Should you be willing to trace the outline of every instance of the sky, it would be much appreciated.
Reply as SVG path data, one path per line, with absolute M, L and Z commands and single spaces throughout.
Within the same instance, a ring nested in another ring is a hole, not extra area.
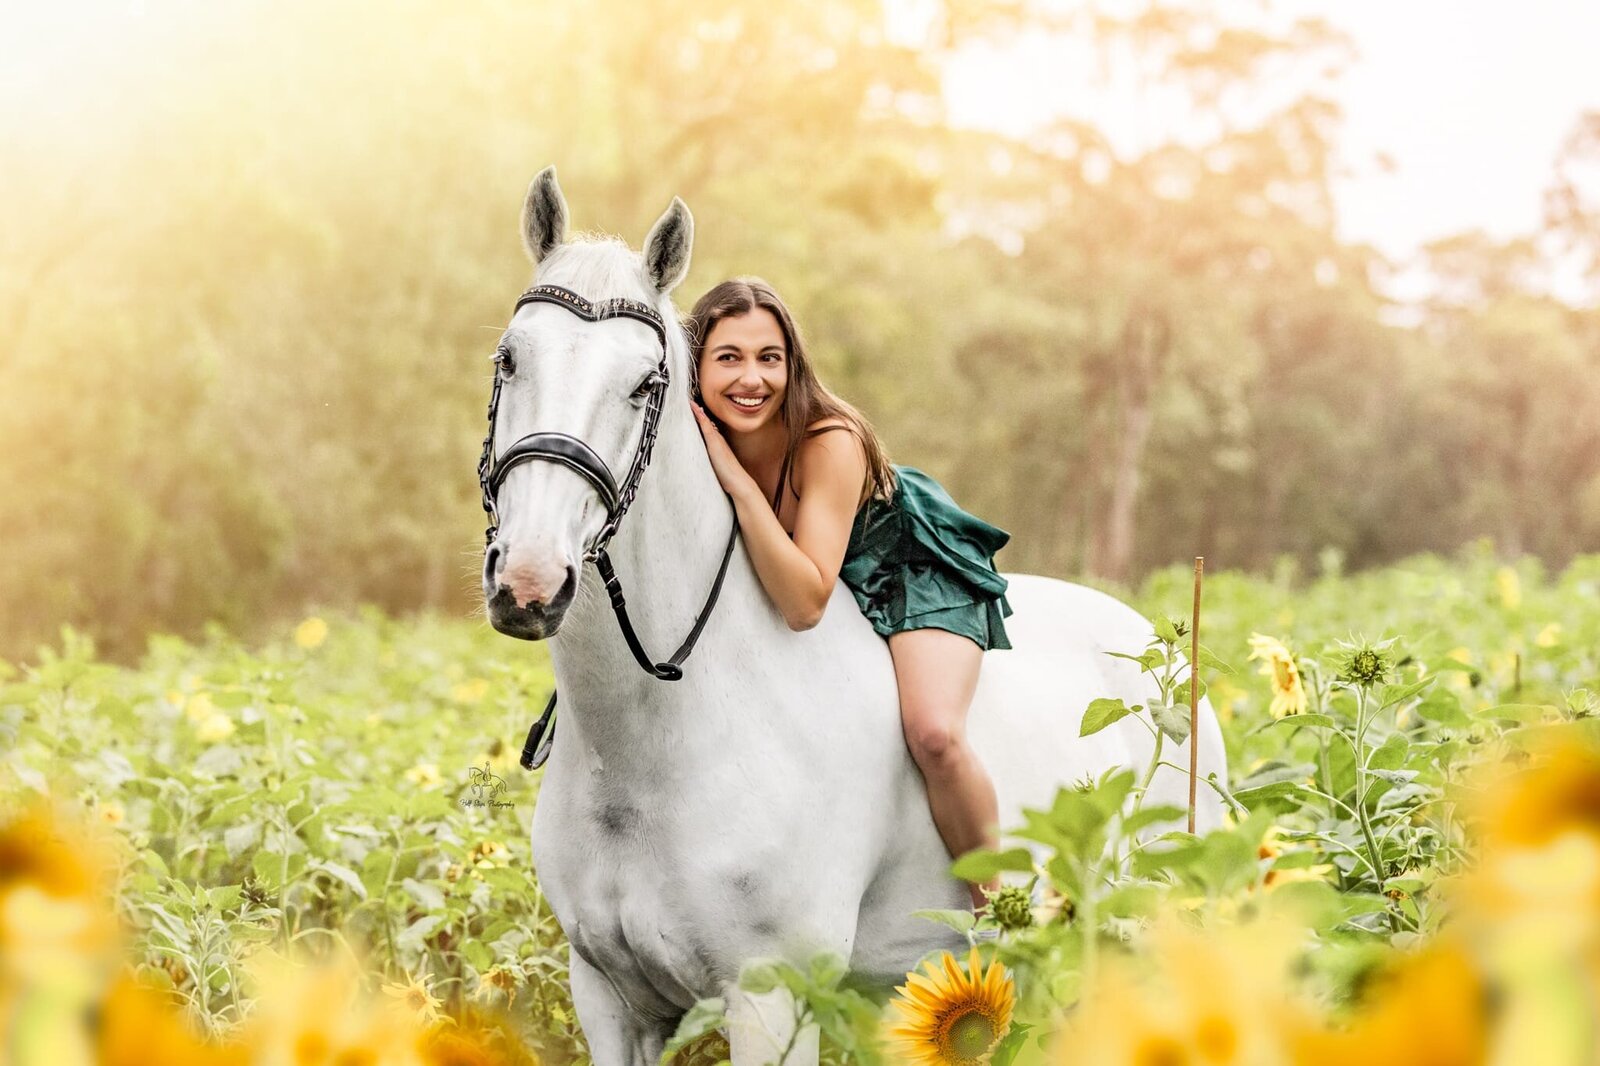
M 1539 226 L 1542 194 L 1562 142 L 1584 109 L 1600 109 L 1600 0 L 1279 0 L 1273 8 L 1323 18 L 1352 37 L 1357 56 L 1331 88 L 1345 115 L 1340 139 L 1343 174 L 1335 184 L 1341 238 L 1373 244 L 1393 258 L 1405 262 L 1429 239 L 1476 228 L 1501 238 L 1527 234 Z M 1064 53 L 1058 41 L 1034 40 L 968 48 L 945 70 L 945 97 L 953 121 L 1023 133 L 1061 112 L 1084 114 L 1133 143 L 1155 124 L 1152 102 L 1094 87 L 1072 74 L 1077 57 Z M 1394 162 L 1390 172 L 1378 163 L 1380 152 Z

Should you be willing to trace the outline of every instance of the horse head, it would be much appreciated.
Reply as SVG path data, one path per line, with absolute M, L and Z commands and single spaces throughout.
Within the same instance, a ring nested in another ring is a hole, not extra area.
M 669 294 L 689 270 L 693 217 L 676 197 L 648 234 L 642 256 L 614 238 L 567 241 L 567 206 L 551 166 L 531 183 L 522 213 L 522 242 L 535 267 L 535 284 L 522 297 L 494 353 L 496 384 L 480 477 L 492 524 L 484 555 L 483 586 L 489 620 L 498 632 L 535 641 L 555 635 L 578 589 L 583 565 L 615 530 L 649 455 L 656 418 L 665 399 L 669 349 L 683 346 Z

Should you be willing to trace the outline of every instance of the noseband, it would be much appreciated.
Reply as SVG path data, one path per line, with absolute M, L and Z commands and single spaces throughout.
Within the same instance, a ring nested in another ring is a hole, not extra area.
M 553 303 L 592 323 L 614 318 L 630 318 L 648 325 L 657 337 L 662 349 L 646 403 L 641 439 L 620 488 L 603 459 L 581 439 L 557 431 L 526 434 L 496 458 L 493 441 L 503 377 L 496 369 L 488 410 L 488 429 L 477 469 L 484 509 L 487 515 L 486 550 L 498 533 L 497 496 L 511 468 L 535 458 L 562 464 L 585 478 L 595 489 L 607 513 L 607 520 L 583 558 L 594 563 L 603 581 L 626 643 L 640 666 L 659 680 L 679 680 L 682 676 L 681 664 L 686 660 L 710 616 L 726 574 L 738 531 L 737 518 L 733 518 L 728 540 L 715 581 L 689 635 L 669 660 L 657 664 L 646 654 L 628 618 L 622 591 L 606 550 L 636 493 L 653 451 L 670 376 L 665 325 L 657 311 L 643 303 L 620 298 L 594 303 L 565 287 L 541 284 L 525 291 L 516 301 L 513 316 L 530 302 Z M 549 738 L 540 743 L 549 728 L 558 697 L 553 692 L 542 716 L 532 727 L 520 761 L 526 769 L 535 769 L 549 756 Z

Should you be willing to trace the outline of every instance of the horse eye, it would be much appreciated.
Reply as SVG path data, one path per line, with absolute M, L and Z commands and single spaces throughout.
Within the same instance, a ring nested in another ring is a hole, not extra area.
M 514 372 L 515 366 L 514 358 L 508 349 L 502 347 L 497 349 L 491 358 L 499 371 L 508 376 Z
M 645 399 L 652 390 L 667 380 L 658 372 L 651 372 L 632 393 L 632 399 Z

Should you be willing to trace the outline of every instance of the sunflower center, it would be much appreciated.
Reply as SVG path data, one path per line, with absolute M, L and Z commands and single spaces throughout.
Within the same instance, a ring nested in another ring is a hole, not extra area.
M 958 1062 L 976 1060 L 988 1051 L 996 1036 L 993 1024 L 984 1014 L 976 1010 L 971 1010 L 956 1018 L 949 1027 L 946 1039 L 946 1044 L 951 1060 Z

